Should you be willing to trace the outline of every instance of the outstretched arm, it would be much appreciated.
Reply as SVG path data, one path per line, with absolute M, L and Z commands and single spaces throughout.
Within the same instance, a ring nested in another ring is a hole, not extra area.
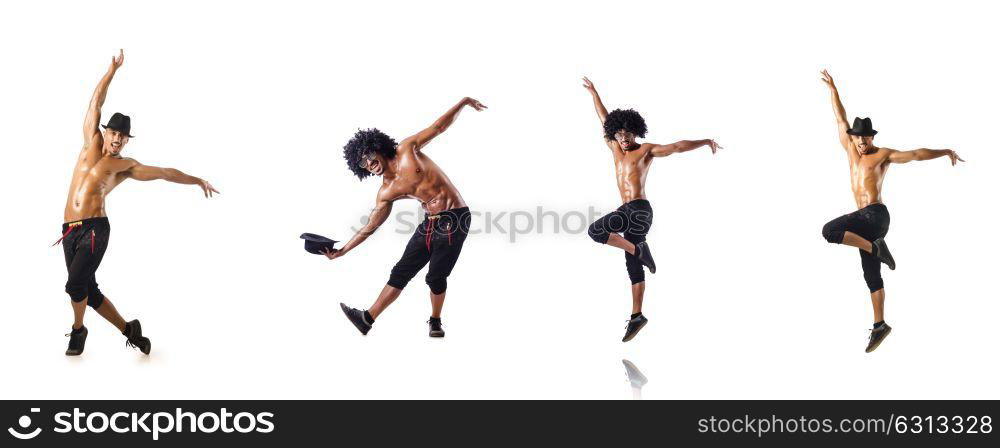
M 945 156 L 949 157 L 953 166 L 957 165 L 958 162 L 964 162 L 955 151 L 948 149 L 943 149 L 939 150 L 922 148 L 909 151 L 902 151 L 890 150 L 889 161 L 897 164 L 907 163 L 913 161 L 922 161 L 934 159 Z
M 392 207 L 392 201 L 380 197 L 376 199 L 376 204 L 369 217 L 367 224 L 350 239 L 341 249 L 333 251 L 325 251 L 324 253 L 328 258 L 332 260 L 344 255 L 362 243 L 380 227 L 389 217 Z
M 479 112 L 488 108 L 478 101 L 469 97 L 465 97 L 440 117 L 429 127 L 421 131 L 412 137 L 416 151 L 420 151 L 428 142 L 448 129 L 465 106 L 470 106 Z
M 179 170 L 171 168 L 163 168 L 143 165 L 137 162 L 130 170 L 125 172 L 126 176 L 133 179 L 141 181 L 162 180 L 180 184 L 193 185 L 198 185 L 203 191 L 207 199 L 219 193 L 210 183 L 202 179 L 184 173 Z
M 664 157 L 672 154 L 690 151 L 704 146 L 708 146 L 714 154 L 723 147 L 713 140 L 709 139 L 702 140 L 684 140 L 666 145 L 653 144 L 649 154 L 655 157 Z
M 603 125 L 607 117 L 608 112 L 596 90 L 596 88 L 592 82 L 585 76 L 583 79 L 584 84 L 583 85 L 590 93 L 592 97 L 595 109 L 602 125 Z
M 841 101 L 838 90 L 831 76 L 826 69 L 821 72 L 822 77 L 821 80 L 827 85 L 830 91 L 835 117 L 838 125 L 838 131 L 840 142 L 845 149 L 849 149 L 850 142 L 850 138 L 846 131 L 850 128 L 848 123 L 845 109 Z
M 99 134 L 99 127 L 101 116 L 101 109 L 105 101 L 109 86 L 118 68 L 120 68 L 124 59 L 123 50 L 120 50 L 119 55 L 112 57 L 112 61 L 107 71 L 100 81 L 96 88 L 90 101 L 83 128 L 85 140 L 89 141 L 97 134 Z

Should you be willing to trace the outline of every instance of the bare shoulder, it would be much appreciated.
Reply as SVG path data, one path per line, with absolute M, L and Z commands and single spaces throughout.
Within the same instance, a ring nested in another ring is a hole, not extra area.
M 894 149 L 886 147 L 879 147 L 878 156 L 880 161 L 888 161 L 892 154 L 900 152 Z
M 127 173 L 137 167 L 142 165 L 138 161 L 132 158 L 125 157 L 115 160 L 114 167 L 115 165 L 117 173 Z
M 397 148 L 397 152 L 412 152 L 416 147 L 416 140 L 417 136 L 413 135 L 404 139 L 398 144 Z

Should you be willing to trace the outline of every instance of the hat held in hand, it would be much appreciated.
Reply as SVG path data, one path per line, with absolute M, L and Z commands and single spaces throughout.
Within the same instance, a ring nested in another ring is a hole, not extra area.
M 305 241 L 304 247 L 307 252 L 314 254 L 323 254 L 324 251 L 331 251 L 335 252 L 339 249 L 335 249 L 334 246 L 338 241 L 327 238 L 320 235 L 309 233 L 304 233 L 299 237 Z

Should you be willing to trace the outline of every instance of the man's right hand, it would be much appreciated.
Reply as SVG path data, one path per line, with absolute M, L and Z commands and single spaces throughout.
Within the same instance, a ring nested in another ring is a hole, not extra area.
M 596 93 L 596 89 L 594 85 L 590 79 L 586 77 L 583 77 L 583 82 L 584 82 L 583 86 L 590 92 L 593 93 L 591 94 Z
M 824 69 L 821 73 L 822 78 L 821 79 L 824 83 L 828 85 L 828 87 L 832 89 L 836 89 L 836 87 L 834 81 L 828 71 Z
M 119 55 L 112 57 L 112 61 L 110 69 L 115 70 L 119 69 L 123 64 L 124 58 L 123 49 L 120 49 Z
M 322 254 L 326 256 L 328 259 L 333 260 L 343 255 L 343 251 L 339 250 L 332 250 L 329 248 L 323 248 L 322 250 Z

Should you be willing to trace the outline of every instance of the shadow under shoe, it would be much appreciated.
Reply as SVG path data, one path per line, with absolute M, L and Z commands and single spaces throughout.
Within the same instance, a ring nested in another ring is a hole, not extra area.
M 141 323 L 137 320 L 134 320 L 126 323 L 125 329 L 122 333 L 127 339 L 126 346 L 139 349 L 144 355 L 149 355 L 151 350 L 151 341 L 142 335 Z
M 362 335 L 367 335 L 373 326 L 366 321 L 363 311 L 349 307 L 343 303 L 340 303 L 340 306 L 345 315 L 354 326 L 360 331 Z
M 81 326 L 80 329 L 75 330 L 71 330 L 71 333 L 65 335 L 70 338 L 70 340 L 65 355 L 68 356 L 78 356 L 82 354 L 84 350 L 87 337 L 89 332 L 85 326 Z
M 628 342 L 634 338 L 643 327 L 647 324 L 648 320 L 646 317 L 640 314 L 634 318 L 630 319 L 627 326 L 626 333 L 622 341 L 623 342 Z
M 623 359 L 622 362 L 626 370 L 627 377 L 630 383 L 631 387 L 640 389 L 648 383 L 648 379 L 641 372 L 636 365 L 627 359 Z
M 429 336 L 432 338 L 442 338 L 445 336 L 445 332 L 442 327 L 442 322 L 440 318 L 436 319 L 432 317 L 427 322 L 429 326 Z
M 881 262 L 887 265 L 890 270 L 895 270 L 896 264 L 894 259 L 890 252 L 884 239 L 880 238 L 872 242 L 872 254 Z
M 635 255 L 640 261 L 649 271 L 651 273 L 656 273 L 656 266 L 651 253 L 648 243 L 644 241 L 635 245 Z
M 876 350 L 883 341 L 890 333 L 893 329 L 887 324 L 883 324 L 882 326 L 871 330 L 870 339 L 868 345 L 866 349 L 866 353 L 870 353 Z

